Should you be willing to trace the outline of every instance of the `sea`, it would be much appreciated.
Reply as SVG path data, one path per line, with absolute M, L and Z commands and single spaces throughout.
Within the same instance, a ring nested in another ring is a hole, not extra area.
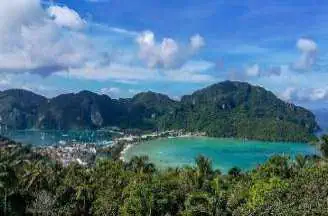
M 158 168 L 163 169 L 170 167 L 176 167 L 191 166 L 195 164 L 195 158 L 199 155 L 203 155 L 209 158 L 212 162 L 214 168 L 219 169 L 223 172 L 227 172 L 231 168 L 236 166 L 245 171 L 255 168 L 260 164 L 264 163 L 269 158 L 274 155 L 282 155 L 289 156 L 292 158 L 299 154 L 306 155 L 319 155 L 318 146 L 312 145 L 306 143 L 286 142 L 272 142 L 236 139 L 226 139 L 202 137 L 190 137 L 188 138 L 181 138 L 161 139 L 145 142 L 127 149 L 123 156 L 126 161 L 130 160 L 134 156 L 140 156 L 145 155 L 149 157 L 150 161 L 154 163 Z
M 274 155 L 285 155 L 294 158 L 297 154 L 308 155 L 320 155 L 319 147 L 311 144 L 295 142 L 273 142 L 249 140 L 217 138 L 201 137 L 181 137 L 173 138 L 162 138 L 144 142 L 132 146 L 124 151 L 123 159 L 128 162 L 134 156 L 148 156 L 151 161 L 160 169 L 165 169 L 169 167 L 176 167 L 191 166 L 195 164 L 195 158 L 199 155 L 203 155 L 209 158 L 212 162 L 214 168 L 226 172 L 231 168 L 236 166 L 245 171 L 256 167 L 260 164 L 265 162 L 268 158 Z M 111 145 L 113 138 L 118 135 L 111 131 L 103 130 L 79 130 L 67 131 L 45 130 L 7 130 L 1 132 L 1 135 L 21 143 L 40 147 L 65 145 L 75 143 L 82 144 L 107 145 Z
M 59 145 L 63 145 L 75 143 L 82 144 L 109 145 L 112 143 L 112 139 L 118 134 L 108 131 L 98 130 L 99 131 L 93 130 L 75 130 L 69 131 L 47 130 L 2 130 L 0 135 L 4 136 L 18 142 L 28 145 L 42 147 Z

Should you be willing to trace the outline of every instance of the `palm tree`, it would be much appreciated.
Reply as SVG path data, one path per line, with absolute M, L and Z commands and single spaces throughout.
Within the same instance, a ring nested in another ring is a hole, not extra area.
M 228 172 L 229 175 L 235 178 L 241 175 L 241 169 L 238 167 L 232 167 Z
M 207 158 L 202 155 L 199 155 L 196 159 L 196 174 L 198 182 L 198 187 L 201 188 L 206 180 L 211 178 L 213 174 L 212 164 L 211 160 Z
M 3 199 L 4 205 L 4 213 L 6 216 L 8 204 L 8 197 L 14 190 L 14 188 L 17 182 L 17 179 L 16 174 L 13 168 L 10 163 L 7 162 L 9 161 L 4 161 L 0 162 L 0 192 L 3 192 L 4 194 L 4 201 Z
M 149 162 L 149 158 L 146 156 L 134 156 L 127 165 L 127 168 L 133 171 L 133 172 L 140 173 L 146 173 L 150 174 L 154 172 L 155 172 L 155 168 L 154 164 L 153 164 Z
M 189 194 L 189 195 L 185 203 L 185 209 L 182 215 L 191 216 L 198 215 L 207 216 L 211 216 L 212 214 L 213 204 L 212 199 L 209 195 L 209 194 L 202 192 L 196 192 Z
M 76 206 L 75 206 L 77 210 L 79 215 L 88 215 L 92 200 L 94 196 L 94 190 L 93 177 L 92 179 L 93 174 L 91 169 L 88 169 L 77 164 L 72 164 L 67 168 L 67 172 L 66 175 L 64 179 L 64 193 L 68 191 L 72 191 L 71 195 L 76 202 Z
M 0 192 L 4 192 L 4 213 L 6 214 L 8 210 L 8 197 L 14 193 L 18 180 L 15 170 L 17 167 L 21 162 L 21 160 L 19 160 L 20 152 L 21 149 L 19 147 L 15 147 L 13 148 L 8 148 L 0 149 Z
M 297 169 L 301 169 L 304 168 L 307 162 L 307 160 L 304 156 L 299 154 L 299 156 L 298 154 L 295 158 L 295 164 Z
M 39 161 L 27 163 L 24 168 L 24 174 L 22 178 L 22 182 L 25 186 L 26 190 L 31 190 L 33 193 L 42 189 L 51 190 L 50 185 L 49 183 L 52 177 L 56 176 L 53 174 L 51 166 L 49 166 L 45 161 L 41 160 L 40 160 Z
M 56 215 L 55 211 L 54 213 L 55 208 L 54 210 L 56 200 L 54 196 L 50 193 L 46 191 L 42 190 L 36 194 L 35 198 L 28 210 L 28 213 L 30 213 L 34 215 L 42 215 L 49 216 Z
M 213 180 L 211 185 L 214 193 L 214 197 L 212 198 L 213 206 L 212 211 L 212 215 L 223 215 L 222 212 L 227 211 L 227 206 L 226 195 L 225 191 L 227 188 L 227 186 L 223 179 L 219 176 L 216 176 Z
M 150 216 L 154 215 L 153 210 L 154 212 L 154 195 L 151 190 L 150 186 L 147 184 L 140 184 L 136 182 L 130 185 L 126 188 L 125 189 L 123 194 L 124 198 L 124 203 L 122 207 L 121 208 L 121 215 L 127 216 L 130 215 L 146 216 Z
M 324 135 L 323 137 L 322 135 L 321 142 L 321 151 L 324 157 L 328 157 L 328 135 Z
M 92 177 L 96 180 L 97 184 L 95 184 L 95 197 L 96 199 L 93 203 L 93 213 L 96 215 L 118 215 L 120 206 L 123 201 L 123 190 L 128 184 L 131 179 L 132 181 L 132 175 L 136 175 L 134 173 L 130 172 L 124 170 L 124 165 L 122 161 L 104 160 L 99 160 L 96 165 Z
M 202 155 L 199 155 L 196 159 L 196 164 L 199 175 L 206 176 L 213 174 L 212 164 L 211 160 Z

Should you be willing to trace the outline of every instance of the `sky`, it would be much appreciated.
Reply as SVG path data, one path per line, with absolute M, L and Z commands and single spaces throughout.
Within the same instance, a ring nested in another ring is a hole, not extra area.
M 130 97 L 140 92 L 149 90 L 166 94 L 177 100 L 183 95 L 212 84 L 226 80 L 242 81 L 261 86 L 271 91 L 283 100 L 314 109 L 326 108 L 328 104 L 328 31 L 327 24 L 328 18 L 328 2 L 324 0 L 209 0 L 205 1 L 197 0 L 65 0 L 0 0 L 0 90 L 15 88 L 23 88 L 50 97 L 63 93 L 89 90 L 102 94 L 106 94 L 113 98 Z

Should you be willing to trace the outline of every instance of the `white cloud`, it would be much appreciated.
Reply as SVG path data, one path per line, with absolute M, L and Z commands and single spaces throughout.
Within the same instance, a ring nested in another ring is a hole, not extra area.
M 114 81 L 123 80 L 126 82 L 132 81 L 153 80 L 158 79 L 159 73 L 151 69 L 142 67 L 125 65 L 126 64 L 119 64 L 114 62 L 109 65 L 100 67 L 96 64 L 92 64 L 90 63 L 86 65 L 82 68 L 69 69 L 69 73 L 65 72 L 60 72 L 56 73 L 56 75 L 68 78 L 72 77 L 73 78 L 92 80 L 101 81 L 105 81 L 110 80 Z
M 292 87 L 289 87 L 286 89 L 278 95 L 281 99 L 287 101 L 292 101 L 290 100 L 294 99 L 295 96 L 294 95 L 296 92 L 296 88 Z
M 309 97 L 310 99 L 310 100 L 314 101 L 321 100 L 327 100 L 328 98 L 328 88 L 315 88 L 317 89 L 312 89 L 312 90 Z
M 68 89 L 63 90 L 62 88 L 60 88 L 56 87 L 51 84 L 43 82 L 47 80 L 39 76 L 34 74 L 24 73 L 9 74 L 5 73 L 0 73 L 0 90 L 3 90 L 12 88 L 16 88 L 23 89 L 35 92 L 36 93 L 50 97 L 57 95 L 61 93 L 66 93 L 70 90 Z
M 297 44 L 297 48 L 302 51 L 305 52 L 315 52 L 317 49 L 317 44 L 312 40 L 304 38 L 302 38 L 298 40 Z
M 190 38 L 190 45 L 192 50 L 197 51 L 204 46 L 205 46 L 205 41 L 203 37 L 198 34 L 195 35 Z
M 155 36 L 153 32 L 149 31 L 146 31 L 137 37 L 137 42 L 139 45 L 139 56 L 141 60 L 145 61 L 148 67 L 155 67 L 161 60 L 161 55 L 160 50 L 156 44 L 155 43 Z
M 260 64 L 256 64 L 246 67 L 245 71 L 245 75 L 249 77 L 263 77 L 280 76 L 282 73 L 282 66 L 272 66 L 264 68 L 262 68 L 258 65 Z
M 106 88 L 101 88 L 99 92 L 101 94 L 105 94 L 111 96 L 109 97 L 118 98 L 120 96 L 121 90 L 120 88 L 114 87 L 107 88 L 105 87 Z
M 138 35 L 136 41 L 139 46 L 139 58 L 146 63 L 147 66 L 151 68 L 158 67 L 171 68 L 175 68 L 181 65 L 187 61 L 189 57 L 196 53 L 199 49 L 205 45 L 205 41 L 200 35 L 196 35 L 191 38 L 190 43 L 186 48 L 177 43 L 174 39 L 170 38 L 164 38 L 161 43 L 157 43 L 154 32 L 149 31 L 145 31 Z
M 309 101 L 319 101 L 328 100 L 328 87 L 316 88 L 301 88 L 289 87 L 279 94 L 280 98 L 287 101 L 302 101 L 300 102 Z
M 125 88 L 111 87 L 104 87 L 99 90 L 98 93 L 107 95 L 111 97 L 112 98 L 125 98 L 132 97 L 137 94 L 143 91 L 139 89 L 129 89 Z
M 211 62 L 203 61 L 189 61 L 180 68 L 176 69 L 172 69 L 163 71 L 165 75 L 167 80 L 179 82 L 185 82 L 204 83 L 213 82 L 217 79 L 211 75 L 204 73 L 211 69 L 215 68 L 215 64 Z
M 65 6 L 61 7 L 62 6 L 52 5 L 54 6 L 50 6 L 47 10 L 48 14 L 52 17 L 54 22 L 61 27 L 64 27 L 76 30 L 79 30 L 85 27 L 86 23 L 86 21 L 81 18 L 77 12 Z
M 87 61 L 95 51 L 91 49 L 91 45 L 86 36 L 81 33 L 62 28 L 62 26 L 70 27 L 78 27 L 72 23 L 60 21 L 62 25 L 57 25 L 56 21 L 65 20 L 67 16 L 62 19 L 61 14 L 56 12 L 56 18 L 52 19 L 41 5 L 40 0 L 2 0 L 0 10 L 0 72 L 24 72 L 28 71 L 44 75 L 48 75 L 56 71 L 79 67 Z
M 138 36 L 138 32 L 134 31 L 127 30 L 122 28 L 112 27 L 106 27 L 111 31 L 116 33 L 123 34 L 129 36 Z
M 307 70 L 311 68 L 316 62 L 317 54 L 317 49 L 318 49 L 317 45 L 313 40 L 305 38 L 302 38 L 298 40 L 296 45 L 299 50 L 300 50 L 301 54 L 301 55 L 297 61 L 293 64 L 293 69 L 300 70 Z
M 10 78 L 7 74 L 4 74 L 0 73 L 1 78 L 0 81 L 0 89 L 4 89 L 10 86 L 11 86 L 12 82 L 11 76 Z
M 107 66 L 101 67 L 97 64 L 87 64 L 84 68 L 72 69 L 68 72 L 60 72 L 56 73 L 56 75 L 68 78 L 72 77 L 73 78 L 103 81 L 111 80 L 112 81 L 126 83 L 130 84 L 134 84 L 138 81 L 165 81 L 186 82 L 190 82 L 201 83 L 214 81 L 215 79 L 213 76 L 205 74 L 205 72 L 215 67 L 214 63 L 203 61 L 189 61 L 181 67 L 177 69 L 155 69 L 142 67 L 138 66 L 121 64 L 114 62 Z
M 111 87 L 109 88 L 103 88 L 99 91 L 103 94 L 114 93 L 119 93 L 120 91 L 120 89 L 115 87 Z
M 174 64 L 176 59 L 179 52 L 179 47 L 178 45 L 173 39 L 169 38 L 164 38 L 162 43 L 161 46 L 160 56 L 162 60 L 163 64 L 163 65 L 167 66 L 172 65 Z
M 108 54 L 111 52 L 116 53 L 117 48 L 103 47 L 102 36 L 91 38 L 82 31 L 77 31 L 84 27 L 86 23 L 77 12 L 63 5 L 46 4 L 42 5 L 40 0 L 2 0 L 0 10 L 0 72 L 22 73 L 29 72 L 44 76 L 55 74 L 63 77 L 103 81 L 108 80 L 119 82 L 134 83 L 141 80 L 157 81 L 166 80 L 189 82 L 184 76 L 188 76 L 191 82 L 204 82 L 214 78 L 203 73 L 209 66 L 190 64 L 190 59 L 205 43 L 204 39 L 198 34 L 190 38 L 190 42 L 181 44 L 171 38 L 163 38 L 162 42 L 157 42 L 154 33 L 150 31 L 140 33 L 119 28 L 105 27 L 108 32 L 129 36 L 125 39 L 137 38 L 138 50 L 129 50 L 128 55 L 123 54 L 118 57 Z M 140 66 L 140 59 L 146 63 L 148 67 Z
M 255 64 L 249 67 L 247 67 L 245 71 L 247 76 L 256 77 L 254 76 L 259 76 L 260 74 L 260 66 L 257 64 Z
M 136 89 L 128 89 L 128 92 L 133 95 L 137 94 L 143 91 Z
M 147 66 L 152 68 L 158 65 L 161 65 L 165 67 L 169 67 L 175 64 L 179 51 L 179 47 L 178 45 L 173 39 L 169 38 L 164 38 L 162 42 L 163 43 L 157 44 L 156 42 L 154 33 L 150 31 L 145 31 L 137 37 L 137 44 L 138 42 L 140 48 L 139 55 L 140 59 L 146 62 Z

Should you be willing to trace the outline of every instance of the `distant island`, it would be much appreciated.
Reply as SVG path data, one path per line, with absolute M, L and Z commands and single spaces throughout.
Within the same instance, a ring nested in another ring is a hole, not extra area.
M 85 129 L 96 129 L 114 126 L 123 129 L 143 132 L 148 131 L 183 130 L 190 132 L 201 132 L 213 137 L 230 137 L 276 141 L 310 141 L 319 127 L 316 122 L 314 114 L 304 108 L 282 101 L 271 92 L 261 87 L 255 86 L 242 82 L 225 81 L 197 91 L 190 95 L 183 96 L 181 101 L 176 101 L 163 94 L 151 92 L 140 93 L 131 98 L 123 99 L 113 99 L 106 95 L 100 95 L 86 90 L 75 94 L 63 94 L 50 99 L 25 90 L 13 89 L 0 92 L 0 125 L 14 129 L 41 129 L 62 130 Z

